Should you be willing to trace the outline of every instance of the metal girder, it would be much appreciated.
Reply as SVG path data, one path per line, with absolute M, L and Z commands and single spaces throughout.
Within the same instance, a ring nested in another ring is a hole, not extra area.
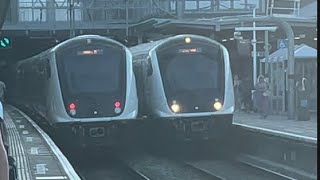
M 216 29 L 216 31 L 228 29 L 233 29 L 236 27 L 243 26 L 245 22 L 241 20 L 244 18 L 250 18 L 250 16 L 232 16 L 223 18 L 225 17 L 211 19 L 191 20 L 184 20 L 164 19 L 160 19 L 154 18 L 146 21 L 142 23 L 138 23 L 131 26 L 131 28 L 140 29 L 140 30 L 144 29 L 145 30 L 165 28 L 174 26 L 177 27 L 186 27 L 198 29 L 206 29 L 211 30 Z M 291 26 L 298 27 L 317 27 L 317 20 L 312 18 L 308 19 L 301 18 L 276 18 L 285 21 Z M 270 22 L 264 21 L 257 21 L 258 24 L 259 22 L 259 26 L 268 26 L 273 25 L 275 24 Z M 215 27 L 220 26 L 218 29 Z M 140 27 L 143 26 L 143 28 Z
M 10 0 L 0 0 L 0 28 L 1 30 L 6 16 L 6 15 L 10 2 Z
M 259 30 L 262 31 L 260 30 L 269 31 L 275 32 L 278 27 L 237 27 L 236 26 L 235 31 L 252 31 L 254 30 L 259 31 Z

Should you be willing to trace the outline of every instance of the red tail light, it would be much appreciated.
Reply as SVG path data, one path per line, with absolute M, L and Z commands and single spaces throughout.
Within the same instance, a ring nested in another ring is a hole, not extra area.
M 69 106 L 70 110 L 75 110 L 76 108 L 76 104 L 74 103 L 70 103 Z
M 114 105 L 117 109 L 118 108 L 121 107 L 121 103 L 118 101 L 116 101 Z

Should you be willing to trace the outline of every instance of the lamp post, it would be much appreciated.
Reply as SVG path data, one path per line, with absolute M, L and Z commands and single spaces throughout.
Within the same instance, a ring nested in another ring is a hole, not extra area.
M 255 27 L 256 29 L 256 23 L 254 19 L 253 24 L 253 37 L 252 41 L 253 49 L 253 68 L 254 66 L 253 75 L 253 81 L 254 81 L 253 83 L 255 86 L 256 82 L 257 75 L 257 71 L 256 67 L 257 69 L 256 50 L 256 32 Z M 255 18 L 256 14 L 256 7 L 254 7 L 253 10 L 253 18 Z
M 75 36 L 75 21 L 74 6 L 74 1 L 72 0 L 68 0 L 69 4 L 69 8 L 70 24 L 70 38 L 71 38 Z
M 128 23 L 129 19 L 129 16 L 128 7 L 129 9 L 128 4 L 128 0 L 125 1 L 126 5 L 125 3 L 126 11 L 126 39 L 128 39 L 129 33 L 129 27 Z

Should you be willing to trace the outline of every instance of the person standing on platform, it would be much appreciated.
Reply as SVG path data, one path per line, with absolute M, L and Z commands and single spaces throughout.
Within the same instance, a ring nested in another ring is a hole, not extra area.
M 244 76 L 246 77 L 241 81 L 240 88 L 241 95 L 242 99 L 242 102 L 243 110 L 247 112 L 248 113 L 249 113 L 251 109 L 252 111 L 252 107 L 251 92 L 252 86 L 248 76 Z
M 0 99 L 3 104 L 4 102 L 4 95 L 6 88 L 6 86 L 4 82 L 0 81 Z
M 234 84 L 233 82 L 234 89 L 235 105 L 235 111 L 237 112 L 239 111 L 241 107 L 241 102 L 240 91 L 239 87 L 240 89 L 240 80 L 237 74 L 236 76 L 235 74 L 234 79 Z
M 268 83 L 267 83 L 262 75 L 261 74 L 258 78 L 258 81 L 255 86 L 255 92 L 254 99 L 255 103 L 254 103 L 258 111 L 261 115 L 261 118 L 265 118 L 268 116 L 269 106 L 268 91 L 269 87 Z
M 0 102 L 0 180 L 9 180 L 9 169 L 8 158 L 4 143 L 3 134 L 2 136 L 3 131 L 4 121 L 3 107 L 1 101 Z

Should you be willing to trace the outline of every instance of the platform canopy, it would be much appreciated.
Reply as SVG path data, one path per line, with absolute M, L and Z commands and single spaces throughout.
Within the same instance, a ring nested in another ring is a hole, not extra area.
M 296 60 L 315 59 L 316 61 L 317 57 L 317 50 L 304 44 L 300 44 L 302 45 L 295 45 L 294 50 L 294 56 Z M 269 55 L 268 62 L 275 62 L 288 60 L 288 50 L 287 48 L 283 48 L 276 51 Z M 260 62 L 265 62 L 265 58 L 264 58 L 260 60 L 262 61 Z
M 305 17 L 317 17 L 317 1 L 314 1 L 309 4 L 305 6 L 300 9 L 300 16 Z
M 241 27 L 245 25 L 245 20 L 252 17 L 250 13 L 249 15 L 241 15 L 227 16 L 211 18 L 186 19 L 173 19 L 153 18 L 140 22 L 136 24 L 132 24 L 129 28 L 136 32 L 143 32 L 141 31 L 149 32 L 153 30 L 158 32 L 161 29 L 167 29 L 172 27 L 176 30 L 178 28 L 191 28 L 201 30 L 199 29 L 214 31 L 221 31 L 229 29 L 229 30 L 233 30 L 237 27 Z M 309 27 L 313 28 L 317 28 L 317 17 L 290 16 L 291 17 L 277 17 L 277 18 L 289 23 L 291 26 L 298 27 L 309 28 Z M 262 26 L 274 25 L 274 23 L 268 22 L 260 22 L 259 19 L 267 17 L 263 15 L 257 15 L 256 20 L 257 18 L 257 25 Z M 252 23 L 246 22 L 248 24 Z

